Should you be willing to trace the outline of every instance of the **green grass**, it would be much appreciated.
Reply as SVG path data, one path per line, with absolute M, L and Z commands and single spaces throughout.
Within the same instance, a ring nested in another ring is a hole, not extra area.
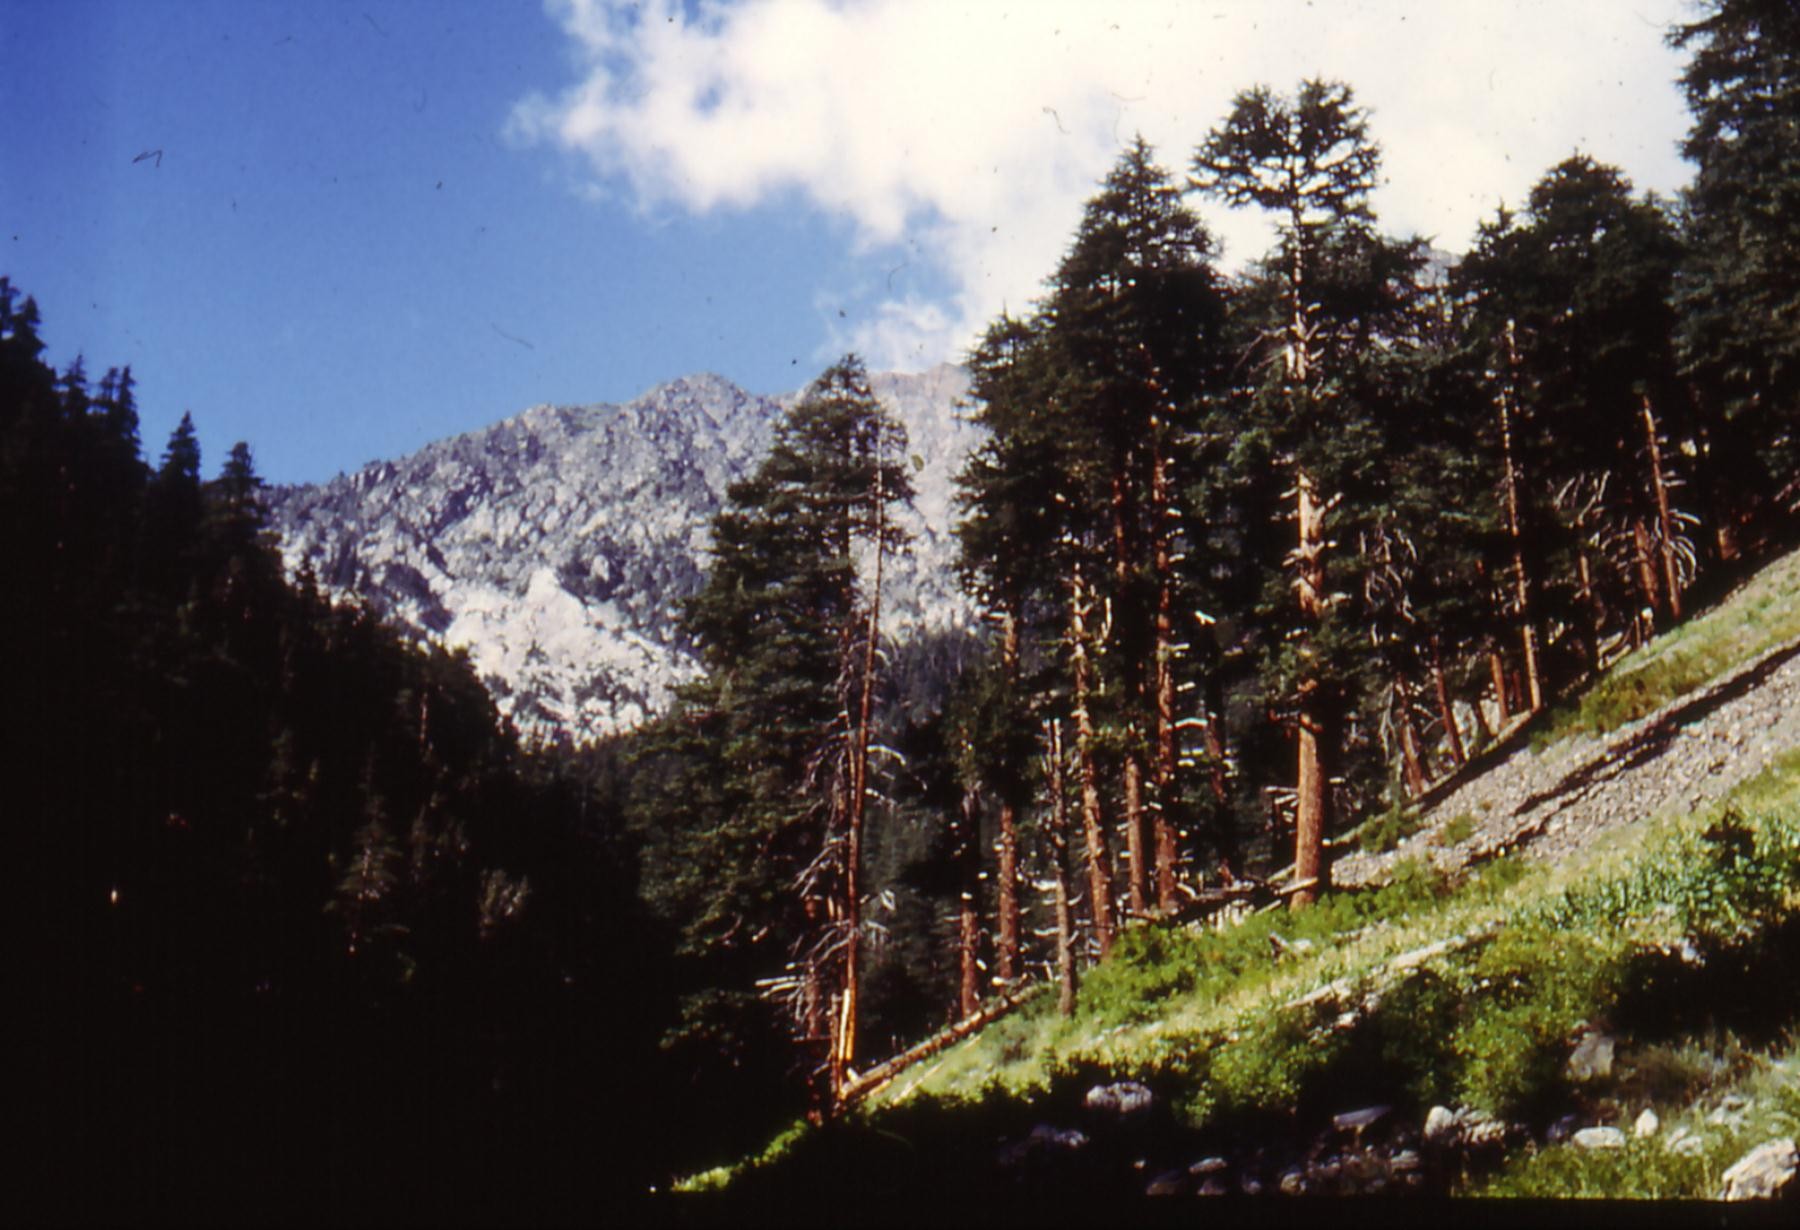
M 1577 700 L 1558 708 L 1533 743 L 1541 747 L 1578 735 L 1602 736 L 1645 716 L 1772 649 L 1800 637 L 1800 551 L 1770 564 L 1719 606 L 1662 635 L 1618 663 Z
M 1578 864 L 1551 867 L 1504 859 L 1455 884 L 1410 861 L 1383 890 L 1333 895 L 1308 912 L 1266 912 L 1227 932 L 1140 928 L 1124 933 L 1112 959 L 1089 973 L 1075 1017 L 1062 1022 L 1047 1002 L 952 1049 L 930 1070 L 901 1080 L 879 1100 L 886 1105 L 920 1094 L 952 1099 L 1023 1098 L 1049 1090 L 1062 1074 L 1099 1071 L 1192 1086 L 1185 1104 L 1195 1123 L 1225 1111 L 1287 1102 L 1306 1077 L 1333 1062 L 1329 1023 L 1276 1007 L 1337 982 L 1350 989 L 1327 1004 L 1331 1015 L 1376 982 L 1393 957 L 1489 927 L 1495 935 L 1429 961 L 1383 998 L 1372 1019 L 1402 1068 L 1413 1053 L 1415 1093 L 1504 1112 L 1525 1109 L 1558 1092 L 1570 1037 L 1583 1023 L 1612 1013 L 1666 969 L 1682 941 L 1719 954 L 1738 950 L 1800 906 L 1800 754 L 1794 754 L 1699 815 L 1667 817 L 1645 831 L 1615 832 Z M 1280 936 L 1289 955 L 1273 956 L 1270 935 Z
M 1431 844 L 1441 847 L 1452 847 L 1465 841 L 1474 834 L 1477 826 L 1474 817 L 1468 813 L 1461 813 L 1448 820 L 1431 838 Z

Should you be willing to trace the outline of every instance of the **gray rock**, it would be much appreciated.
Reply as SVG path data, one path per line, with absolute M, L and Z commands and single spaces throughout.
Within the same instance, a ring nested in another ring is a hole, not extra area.
M 1791 1190 L 1796 1172 L 1800 1169 L 1800 1150 L 1792 1138 L 1770 1141 L 1751 1151 L 1724 1173 L 1721 1200 L 1732 1201 L 1778 1198 Z
M 1602 1080 L 1612 1076 L 1616 1039 L 1610 1035 L 1589 1029 L 1583 1034 L 1567 1064 L 1567 1071 L 1572 1078 L 1578 1081 Z
M 1306 1172 L 1301 1169 L 1293 1169 L 1282 1174 L 1278 1182 L 1278 1189 L 1282 1195 L 1292 1196 L 1305 1195 L 1308 1189 Z
M 1215 1177 L 1209 1177 L 1204 1180 L 1196 1190 L 1196 1195 L 1203 1197 L 1215 1197 L 1229 1195 L 1229 1190 L 1221 1180 Z M 1261 1190 L 1259 1185 L 1255 1185 L 1253 1180 L 1246 1178 L 1245 1194 L 1255 1194 Z M 1255 1191 L 1251 1190 L 1251 1185 L 1255 1186 Z
M 1253 1197 L 1262 1195 L 1264 1188 L 1263 1184 L 1254 1176 L 1246 1174 L 1241 1176 L 1239 1187 L 1242 1194 Z M 1209 1186 L 1213 1180 L 1208 1180 Z
M 1391 1106 L 1379 1105 L 1334 1116 L 1333 1121 L 1334 1128 L 1341 1131 L 1348 1131 L 1358 1134 L 1387 1116 L 1392 1110 Z
M 1192 1164 L 1187 1172 L 1194 1177 L 1201 1177 L 1218 1174 L 1228 1169 L 1229 1165 L 1228 1161 L 1222 1157 L 1208 1157 Z
M 1460 1140 L 1462 1132 L 1460 1119 L 1457 1114 L 1448 1108 L 1440 1105 L 1432 1107 L 1428 1113 L 1422 1133 L 1424 1143 L 1431 1148 L 1447 1148 L 1455 1145 Z
M 1171 1170 L 1158 1175 L 1146 1185 L 1145 1194 L 1151 1197 L 1181 1196 L 1186 1191 L 1188 1183 L 1188 1174 L 1181 1170 Z
M 1585 1149 L 1611 1149 L 1624 1147 L 1627 1142 L 1626 1134 L 1618 1127 L 1605 1126 L 1580 1129 L 1573 1134 L 1572 1141 L 1578 1147 Z
M 1079 1130 L 1058 1128 L 1048 1124 L 1037 1124 L 1025 1139 L 1005 1145 L 997 1152 L 997 1163 L 1003 1167 L 1012 1168 L 1027 1164 L 1034 1159 L 1060 1154 L 1073 1153 L 1086 1147 L 1090 1140 Z
M 1416 1151 L 1409 1149 L 1405 1149 L 1393 1155 L 1389 1163 L 1391 1171 L 1396 1174 L 1406 1174 L 1418 1171 L 1422 1164 L 1422 1159 Z
M 1634 1124 L 1633 1135 L 1639 1139 L 1643 1139 L 1655 1136 L 1660 1128 L 1660 1120 L 1653 1109 L 1646 1108 L 1638 1117 Z
M 1111 1117 L 1123 1122 L 1140 1118 L 1149 1112 L 1154 1103 L 1154 1095 L 1149 1088 L 1139 1083 L 1127 1081 L 1095 1087 L 1089 1090 L 1084 1099 L 1084 1106 L 1088 1111 Z

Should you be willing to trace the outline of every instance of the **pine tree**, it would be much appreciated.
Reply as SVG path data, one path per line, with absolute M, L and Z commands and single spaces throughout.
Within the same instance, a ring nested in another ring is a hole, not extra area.
M 1278 215 L 1280 250 L 1266 265 L 1264 284 L 1279 297 L 1280 311 L 1269 322 L 1280 338 L 1278 365 L 1260 399 L 1269 463 L 1291 475 L 1297 543 L 1290 557 L 1296 608 L 1282 657 L 1298 747 L 1296 788 L 1295 905 L 1308 904 L 1329 881 L 1324 854 L 1332 778 L 1349 698 L 1330 661 L 1340 597 L 1330 583 L 1328 521 L 1345 493 L 1323 486 L 1326 471 L 1349 472 L 1360 455 L 1356 399 L 1347 394 L 1345 365 L 1352 349 L 1344 343 L 1377 322 L 1362 317 L 1358 297 L 1372 291 L 1378 298 L 1416 256 L 1392 249 L 1373 234 L 1367 198 L 1375 184 L 1380 158 L 1347 85 L 1309 79 L 1290 100 L 1261 87 L 1237 95 L 1230 114 L 1195 153 L 1191 186 L 1234 207 L 1255 206 Z M 1321 306 L 1333 291 L 1340 303 L 1329 315 Z
M 770 452 L 753 476 L 729 489 L 729 507 L 715 519 L 712 563 L 705 586 L 686 608 L 684 624 L 699 646 L 707 677 L 686 692 L 658 738 L 686 798 L 660 792 L 677 826 L 661 863 L 669 897 L 691 901 L 685 928 L 698 954 L 723 954 L 775 938 L 793 949 L 791 973 L 768 984 L 787 993 L 801 1041 L 822 1049 L 828 1091 L 834 1098 L 855 1058 L 861 969 L 862 853 L 880 626 L 880 580 L 885 557 L 905 544 L 892 510 L 911 497 L 902 430 L 875 399 L 860 361 L 851 356 L 822 374 L 778 426 Z M 866 555 L 871 581 L 866 597 L 858 576 L 858 553 Z
M 1669 296 L 1680 249 L 1670 222 L 1654 200 L 1633 201 L 1628 183 L 1613 169 L 1578 156 L 1558 165 L 1533 187 L 1525 212 L 1488 223 L 1454 278 L 1464 297 L 1471 344 L 1488 368 L 1495 412 L 1499 476 L 1511 550 L 1510 569 L 1531 707 L 1540 708 L 1549 686 L 1538 640 L 1542 625 L 1584 629 L 1581 662 L 1597 670 L 1604 640 L 1620 630 L 1640 638 L 1647 629 L 1639 611 L 1677 618 L 1694 557 L 1673 493 L 1679 479 L 1671 439 L 1687 438 L 1686 398 L 1675 377 Z
M 1735 551 L 1735 528 L 1773 499 L 1791 503 L 1800 460 L 1793 408 L 1800 403 L 1800 187 L 1800 133 L 1793 120 L 1800 111 L 1800 14 L 1788 0 L 1706 0 L 1700 18 L 1675 28 L 1669 41 L 1692 56 L 1680 80 L 1694 119 L 1682 150 L 1698 169 L 1684 199 L 1689 252 L 1678 285 L 1680 354 L 1685 372 L 1697 385 L 1703 406 L 1713 501 L 1719 508 L 1722 552 Z

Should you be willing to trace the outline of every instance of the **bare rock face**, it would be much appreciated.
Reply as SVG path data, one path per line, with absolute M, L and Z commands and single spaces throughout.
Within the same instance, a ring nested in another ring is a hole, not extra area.
M 1721 1199 L 1727 1201 L 1772 1199 L 1792 1194 L 1795 1188 L 1794 1179 L 1800 1167 L 1800 1150 L 1793 1139 L 1778 1139 L 1767 1143 L 1750 1152 L 1724 1173 Z
M 333 596 L 358 598 L 407 635 L 466 651 L 503 712 L 533 740 L 583 742 L 634 727 L 667 707 L 677 686 L 697 675 L 696 655 L 677 624 L 678 604 L 703 583 L 712 517 L 723 507 L 731 483 L 750 474 L 766 452 L 776 421 L 799 396 L 756 396 L 715 375 L 671 381 L 624 405 L 540 406 L 497 424 L 318 485 L 273 489 L 268 499 L 290 573 L 307 567 Z M 871 375 L 875 395 L 906 425 L 916 507 L 900 518 L 912 541 L 911 554 L 885 568 L 884 601 L 894 633 L 965 624 L 973 615 L 953 579 L 953 479 L 980 433 L 957 409 L 968 385 L 963 369 L 944 366 L 918 375 Z

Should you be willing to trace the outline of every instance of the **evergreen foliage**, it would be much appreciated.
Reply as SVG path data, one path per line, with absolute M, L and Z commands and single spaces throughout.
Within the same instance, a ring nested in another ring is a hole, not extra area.
M 197 431 L 185 416 L 154 473 L 140 459 L 131 374 L 115 370 L 91 387 L 78 362 L 59 377 L 42 363 L 36 308 L 0 280 L 0 535 L 15 600 L 0 605 L 0 644 L 8 686 L 0 739 L 9 848 L 17 875 L 13 943 L 26 1068 L 13 1104 L 37 1124 L 23 1164 L 68 1175 L 77 1157 L 108 1172 L 82 1191 L 45 1191 L 58 1216 L 189 1218 L 270 1207 L 335 1219 L 541 1212 L 642 1188 L 668 1144 L 598 1106 L 643 1107 L 657 1074 L 643 1064 L 664 1010 L 653 932 L 640 915 L 629 848 L 596 794 L 568 770 L 521 751 L 463 657 L 403 645 L 364 611 L 327 602 L 307 579 L 283 579 L 248 446 L 234 447 L 216 480 L 203 481 Z

